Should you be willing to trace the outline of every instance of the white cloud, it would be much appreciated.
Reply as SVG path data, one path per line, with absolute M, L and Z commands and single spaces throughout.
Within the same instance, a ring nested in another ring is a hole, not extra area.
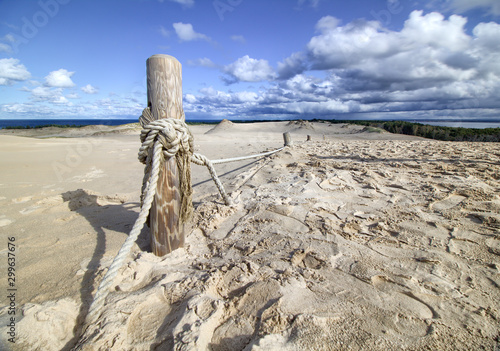
M 98 93 L 98 89 L 89 84 L 88 84 L 80 89 L 87 94 L 96 94 Z
M 475 38 L 476 43 L 481 47 L 489 51 L 493 51 L 497 52 L 500 51 L 500 24 L 492 22 L 487 23 L 481 23 L 476 26 L 473 30 L 473 34 Z
M 278 74 L 280 79 L 287 79 L 292 77 L 303 72 L 307 69 L 307 63 L 305 54 L 301 52 L 298 52 L 293 54 L 287 58 L 282 62 L 278 62 Z
M 482 62 L 489 61 L 488 68 L 496 70 L 494 58 L 498 58 L 498 50 L 490 55 L 488 52 L 500 47 L 497 38 L 500 33 L 500 25 L 493 23 L 478 25 L 473 31 L 474 37 L 469 36 L 464 29 L 467 20 L 463 17 L 454 15 L 446 19 L 439 13 L 431 13 L 424 15 L 422 11 L 413 11 L 400 32 L 385 29 L 379 22 L 359 20 L 340 26 L 335 18 L 328 16 L 322 18 L 315 27 L 320 33 L 310 39 L 305 52 L 295 53 L 277 65 L 280 79 L 285 79 L 308 70 L 334 70 L 346 90 L 356 90 L 415 89 L 428 85 L 444 84 L 448 82 L 472 79 L 479 73 Z
M 174 29 L 178 37 L 181 41 L 188 41 L 199 40 L 212 41 L 209 37 L 204 34 L 198 33 L 194 31 L 192 24 L 179 22 L 173 24 Z
M 491 14 L 496 15 L 500 15 L 500 2 L 497 0 L 452 0 L 452 5 L 453 9 L 460 13 L 463 13 L 476 8 L 486 8 Z
M 244 44 L 246 43 L 246 42 L 245 38 L 241 35 L 232 35 L 231 38 L 231 40 Z
M 197 100 L 195 96 L 191 94 L 186 94 L 184 98 L 184 99 L 186 102 L 191 104 L 196 103 Z
M 2 111 L 9 113 L 23 114 L 29 111 L 28 104 L 15 103 L 11 103 L 9 104 L 5 104 L 0 107 L 2 107 Z
M 38 87 L 35 87 L 31 92 L 31 99 L 38 102 L 48 102 L 58 104 L 69 104 L 67 98 L 63 96 L 63 88 Z
M 71 79 L 75 72 L 70 72 L 65 69 L 58 69 L 60 70 L 50 72 L 45 78 L 46 84 L 48 87 L 69 88 L 75 86 L 75 85 Z
M 0 85 L 10 85 L 14 83 L 14 81 L 23 81 L 29 79 L 31 75 L 24 65 L 20 64 L 20 60 L 12 58 L 6 59 L 0 59 Z
M 224 72 L 228 74 L 230 78 L 223 78 L 226 83 L 231 84 L 239 81 L 250 82 L 255 82 L 275 79 L 276 75 L 273 69 L 269 64 L 267 60 L 259 59 L 261 60 L 253 59 L 247 55 L 240 58 L 234 62 L 224 67 Z
M 336 29 L 339 25 L 341 21 L 338 19 L 332 16 L 325 16 L 320 19 L 316 25 L 316 29 L 318 32 L 322 32 L 329 31 Z
M 66 96 L 62 95 L 63 88 L 40 87 L 33 90 L 30 102 L 22 103 L 12 103 L 0 105 L 0 116 L 13 118 L 22 117 L 29 117 L 34 118 L 44 116 L 69 118 L 73 117 L 78 118 L 84 117 L 91 118 L 102 118 L 130 116 L 139 116 L 144 108 L 143 103 L 134 102 L 129 96 L 118 97 L 107 99 L 87 101 L 79 100 L 68 101 L 69 98 L 74 98 L 73 93 Z
M 312 38 L 307 46 L 308 52 L 306 53 L 310 56 L 314 68 L 319 69 L 341 68 L 356 62 L 360 62 L 368 58 L 380 58 L 396 52 L 400 46 L 400 40 L 394 32 L 381 32 L 380 24 L 375 21 L 368 21 L 361 20 L 353 22 L 341 27 L 337 26 L 337 21 L 333 18 L 329 17 L 325 17 L 318 22 L 317 29 L 321 34 Z
M 454 51 L 459 51 L 467 48 L 471 38 L 465 33 L 464 29 L 467 19 L 457 15 L 451 15 L 447 21 L 440 13 L 433 12 L 423 16 L 423 11 L 413 11 L 408 19 L 405 23 L 404 27 L 400 34 L 404 43 L 408 45 L 412 43 L 439 48 L 445 48 Z

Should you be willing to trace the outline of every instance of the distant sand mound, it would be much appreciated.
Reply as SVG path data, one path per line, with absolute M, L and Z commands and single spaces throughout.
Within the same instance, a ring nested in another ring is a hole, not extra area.
M 287 126 L 292 128 L 294 130 L 314 130 L 313 124 L 308 121 L 300 120 L 294 120 L 296 121 L 292 121 L 288 122 Z
M 206 134 L 210 134 L 224 132 L 233 128 L 234 128 L 234 123 L 226 119 L 223 119 L 222 121 L 213 128 L 205 133 Z

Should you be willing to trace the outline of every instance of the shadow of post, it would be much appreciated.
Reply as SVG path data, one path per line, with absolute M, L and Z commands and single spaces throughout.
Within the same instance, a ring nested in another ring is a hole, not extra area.
M 86 317 L 91 303 L 93 299 L 92 292 L 97 276 L 97 272 L 106 251 L 106 234 L 105 229 L 110 231 L 121 232 L 128 235 L 138 215 L 133 209 L 141 206 L 139 203 L 127 203 L 123 200 L 93 194 L 89 194 L 86 190 L 79 189 L 74 191 L 68 191 L 62 194 L 64 202 L 68 202 L 69 209 L 76 212 L 82 216 L 90 223 L 94 230 L 96 235 L 96 243 L 94 251 L 86 267 L 82 280 L 80 291 L 81 306 L 78 315 L 76 325 L 73 331 L 73 337 L 62 349 L 63 351 L 71 349 L 76 343 L 80 336 L 83 323 Z M 149 237 L 149 230 L 143 229 L 137 242 L 142 251 L 150 250 Z

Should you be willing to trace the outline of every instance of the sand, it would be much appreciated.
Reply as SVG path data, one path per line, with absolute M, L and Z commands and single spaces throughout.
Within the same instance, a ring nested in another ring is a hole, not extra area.
M 161 258 L 149 253 L 148 231 L 145 227 L 126 264 L 119 273 L 97 325 L 87 330 L 81 350 L 495 350 L 499 341 L 500 271 L 500 143 L 443 142 L 392 134 L 356 126 L 303 122 L 284 122 L 241 124 L 225 121 L 217 126 L 192 126 L 197 151 L 212 159 L 264 152 L 282 146 L 282 133 L 289 130 L 295 145 L 267 158 L 215 166 L 235 206 L 225 206 L 204 167 L 192 165 L 195 214 L 187 228 L 186 246 Z M 3 239 L 0 255 L 2 297 L 0 313 L 0 350 L 70 350 L 80 335 L 81 323 L 99 283 L 138 216 L 143 167 L 137 160 L 139 129 L 133 125 L 119 127 L 91 127 L 64 130 L 51 128 L 34 131 L 0 131 L 0 233 Z M 8 343 L 7 256 L 7 237 L 16 237 L 16 344 Z

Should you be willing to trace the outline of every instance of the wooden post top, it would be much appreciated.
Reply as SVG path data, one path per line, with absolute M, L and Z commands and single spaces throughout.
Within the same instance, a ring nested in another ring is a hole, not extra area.
M 179 62 L 176 58 L 170 55 L 164 54 L 155 54 L 151 56 L 148 59 L 148 60 L 154 58 L 155 58 L 172 59 L 178 62 Z
M 148 87 L 147 91 L 148 105 L 151 109 L 154 120 L 168 118 L 179 119 L 183 119 L 184 115 L 182 104 L 182 66 L 178 60 L 173 56 L 162 54 L 156 54 L 148 58 L 146 62 L 147 74 L 147 83 Z

